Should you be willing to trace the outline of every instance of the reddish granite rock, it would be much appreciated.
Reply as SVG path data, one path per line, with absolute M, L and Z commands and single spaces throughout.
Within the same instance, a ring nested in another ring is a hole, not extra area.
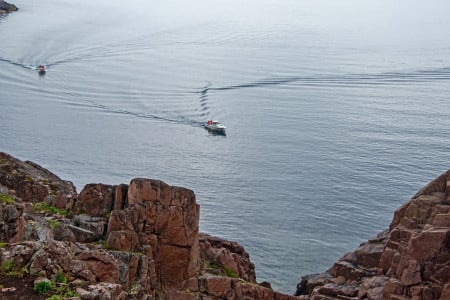
M 102 250 L 92 250 L 88 251 L 84 251 L 77 256 L 77 259 L 85 262 L 88 270 L 92 272 L 95 276 L 97 282 L 118 282 L 119 278 L 118 265 L 116 260 L 112 254 L 108 251 Z
M 447 283 L 446 283 L 442 289 L 441 294 L 440 300 L 441 298 L 441 300 L 450 299 L 450 282 L 449 282 Z
M 208 263 L 212 263 L 220 268 L 229 272 L 231 271 L 239 277 L 249 282 L 256 283 L 256 278 L 254 265 L 250 260 L 249 255 L 242 246 L 235 242 L 228 241 L 202 233 L 199 240 L 200 244 L 200 252 L 202 259 L 207 261 Z
M 206 278 L 205 279 L 205 291 L 208 295 L 225 299 L 233 299 L 235 298 L 235 294 L 231 287 L 232 287 L 232 279 L 227 277 L 215 276 L 210 276 Z
M 108 225 L 107 240 L 106 242 L 109 248 L 116 250 L 130 251 L 134 251 L 138 249 L 140 245 L 139 237 L 134 224 L 136 224 L 138 228 L 140 226 L 137 222 L 139 218 L 135 218 L 136 212 L 129 209 L 127 210 L 113 210 L 110 216 Z M 137 210 L 143 210 L 143 207 L 136 207 Z M 139 213 L 143 215 L 143 212 Z
M 135 231 L 125 230 L 118 230 L 116 231 L 112 231 L 108 236 L 107 242 L 107 246 L 111 249 L 125 251 L 133 251 L 138 249 L 139 243 L 138 236 Z
M 127 185 L 88 184 L 78 196 L 71 182 L 59 179 L 56 175 L 31 162 L 23 162 L 0 152 L 0 194 L 4 195 L 0 204 L 0 238 L 10 243 L 0 249 L 0 263 L 13 263 L 13 272 L 28 272 L 41 276 L 43 280 L 54 280 L 63 274 L 77 290 L 81 299 L 108 299 L 225 300 L 257 299 L 266 300 L 282 300 L 305 299 L 274 292 L 269 283 L 256 284 L 255 270 L 247 252 L 239 244 L 203 234 L 199 237 L 199 208 L 192 190 L 171 186 L 161 181 L 146 179 L 134 179 Z M 378 259 L 377 247 L 367 247 L 373 249 L 360 256 Z M 36 202 L 45 202 L 37 212 L 34 206 Z M 426 294 L 428 290 L 417 289 L 416 293 Z M 435 219 L 442 223 L 445 218 L 440 216 Z M 62 209 L 68 210 L 69 214 L 62 213 Z M 430 267 L 429 272 L 435 271 Z
M 110 217 L 108 227 L 107 244 L 111 247 L 118 250 L 139 250 L 147 246 L 151 251 L 156 262 L 159 284 L 164 288 L 170 289 L 180 287 L 182 283 L 192 277 L 198 270 L 198 260 L 199 256 L 198 239 L 199 205 L 195 203 L 195 196 L 193 192 L 187 189 L 170 186 L 161 181 L 146 179 L 133 179 L 129 186 L 126 200 L 127 206 L 122 210 L 113 210 Z
M 201 298 L 193 298 L 196 299 L 206 299 L 217 300 L 221 299 L 234 300 L 249 300 L 253 299 L 262 300 L 298 300 L 303 298 L 288 295 L 276 292 L 267 287 L 253 283 L 247 282 L 241 279 L 225 277 L 209 274 L 205 274 L 198 278 L 198 282 L 199 286 L 198 291 L 200 291 Z
M 23 162 L 5 153 L 0 152 L 0 193 L 4 193 L 16 196 L 17 200 L 21 202 L 30 202 L 34 203 L 41 202 L 45 202 L 60 209 L 70 209 L 77 196 L 76 190 L 72 183 L 61 179 L 57 176 L 35 163 L 28 161 Z
M 112 211 L 115 200 L 115 196 L 116 186 L 107 185 L 103 184 L 87 184 L 82 190 L 79 195 L 74 208 L 71 214 L 86 214 L 90 216 L 97 217 L 105 217 Z
M 298 288 L 297 294 L 305 294 L 312 299 L 336 299 L 347 288 L 353 288 L 358 294 L 358 299 L 415 299 L 419 300 L 444 299 L 450 299 L 448 290 L 450 278 L 450 203 L 449 199 L 450 191 L 450 170 L 423 188 L 409 201 L 396 210 L 389 230 L 382 233 L 376 238 L 363 244 L 354 252 L 343 257 L 320 278 L 326 278 L 315 285 L 313 290 L 304 287 L 311 286 L 317 276 L 305 279 Z M 339 275 L 343 277 L 339 285 L 333 284 Z
M 128 190 L 128 185 L 124 184 L 119 184 L 121 185 L 116 186 L 114 201 L 113 208 L 117 210 L 124 209 L 128 204 L 127 196 Z

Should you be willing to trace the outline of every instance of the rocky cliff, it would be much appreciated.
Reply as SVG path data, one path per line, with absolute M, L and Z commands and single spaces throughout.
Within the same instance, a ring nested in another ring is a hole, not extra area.
M 353 299 L 430 300 L 437 299 L 446 300 L 450 299 L 450 170 L 423 188 L 408 202 L 395 211 L 392 223 L 389 228 L 381 233 L 375 238 L 361 244 L 359 248 L 353 252 L 346 254 L 325 273 L 305 276 L 297 287 L 296 295 L 302 295 L 303 299 L 319 300 L 338 299 Z
M 269 283 L 257 284 L 254 267 L 245 249 L 236 243 L 198 232 L 199 206 L 192 191 L 184 188 L 171 186 L 159 180 L 136 178 L 126 185 L 87 184 L 78 195 L 72 182 L 64 180 L 33 162 L 23 162 L 5 153 L 0 153 L 0 299 L 144 299 L 204 300 L 227 299 L 276 299 L 291 300 L 370 299 L 415 300 L 450 299 L 450 171 L 440 176 L 422 189 L 409 201 L 396 210 L 390 227 L 352 252 L 346 254 L 326 272 L 303 277 L 297 288 L 296 296 L 283 295 L 272 290 Z
M 87 184 L 78 195 L 72 182 L 64 180 L 33 162 L 19 160 L 5 153 L 0 153 L 0 299 L 9 299 L 137 299 L 209 300 L 222 299 L 270 299 L 291 300 L 299 298 L 274 292 L 268 283 L 257 284 L 254 267 L 243 247 L 236 243 L 199 233 L 199 208 L 194 193 L 186 188 L 171 186 L 159 180 L 136 178 L 126 185 Z

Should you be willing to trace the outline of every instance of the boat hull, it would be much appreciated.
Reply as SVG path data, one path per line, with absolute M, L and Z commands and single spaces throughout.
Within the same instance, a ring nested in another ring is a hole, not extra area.
M 219 127 L 208 125 L 207 124 L 203 126 L 208 130 L 208 132 L 214 135 L 226 135 L 226 130 L 225 132 L 226 126 L 225 128 Z
M 225 130 L 227 127 L 217 121 L 210 120 L 204 124 L 204 127 L 209 131 L 213 133 L 224 134 L 225 134 Z
M 219 127 L 207 125 L 205 125 L 205 128 L 209 130 L 216 131 L 225 131 L 226 127 Z

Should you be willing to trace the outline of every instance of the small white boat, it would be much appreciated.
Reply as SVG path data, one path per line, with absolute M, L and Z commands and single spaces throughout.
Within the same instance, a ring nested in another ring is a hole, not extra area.
M 220 133 L 225 133 L 225 131 L 227 127 L 223 124 L 216 120 L 209 120 L 205 123 L 204 127 L 210 131 Z

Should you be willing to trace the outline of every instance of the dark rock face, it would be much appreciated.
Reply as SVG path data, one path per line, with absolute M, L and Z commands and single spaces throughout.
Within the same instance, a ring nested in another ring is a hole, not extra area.
M 423 188 L 408 202 L 395 211 L 393 220 L 389 229 L 379 234 L 376 238 L 364 243 L 355 251 L 345 255 L 327 271 L 323 274 L 304 277 L 297 290 L 297 295 L 302 295 L 306 299 L 344 299 L 348 298 L 363 299 L 415 299 L 419 300 L 438 299 L 450 299 L 450 203 L 449 199 L 450 191 L 450 170 Z
M 12 242 L 20 241 L 24 238 L 25 234 L 25 221 L 23 215 L 24 206 L 19 203 L 15 203 L 9 204 L 0 202 L 0 241 L 14 241 Z
M 33 162 L 23 162 L 5 153 L 0 153 L 0 242 L 8 242 L 0 248 L 0 264 L 7 263 L 15 265 L 15 272 L 25 272 L 39 276 L 35 281 L 55 281 L 59 273 L 65 274 L 81 299 L 151 299 L 208 300 L 230 299 L 292 300 L 299 298 L 272 291 L 269 283 L 257 284 L 254 267 L 243 247 L 236 243 L 199 233 L 199 208 L 193 190 L 172 186 L 161 181 L 141 178 L 134 179 L 127 185 L 87 184 L 78 196 L 71 182 L 62 180 Z
M 23 162 L 5 153 L 0 152 L 0 193 L 9 194 L 14 196 L 22 202 L 38 203 L 42 202 L 60 209 L 67 209 L 72 207 L 74 201 L 77 197 L 76 189 L 70 181 L 66 181 L 61 179 L 57 176 L 35 163 L 28 161 Z
M 82 190 L 79 195 L 75 206 L 71 213 L 74 215 L 87 213 L 85 214 L 95 217 L 105 217 L 112 211 L 114 202 L 116 186 L 101 184 L 88 184 Z
M 0 0 L 0 14 L 7 13 L 14 11 L 17 11 L 18 9 L 15 5 L 11 4 L 8 3 L 3 0 Z

